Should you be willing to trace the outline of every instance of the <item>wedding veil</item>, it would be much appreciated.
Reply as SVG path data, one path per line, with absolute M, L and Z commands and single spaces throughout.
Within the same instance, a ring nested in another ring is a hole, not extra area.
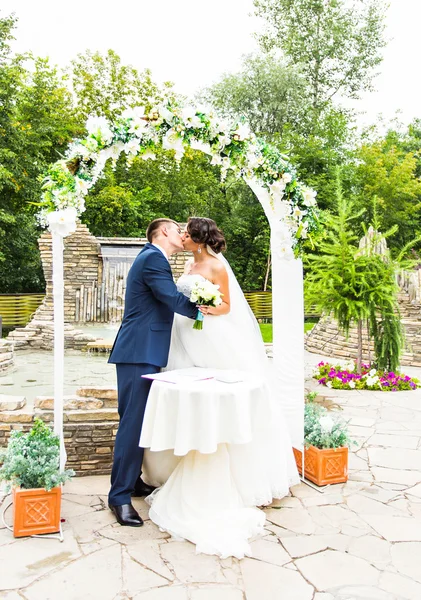
M 221 253 L 216 253 L 207 245 L 208 252 L 223 264 L 228 274 L 230 295 L 230 312 L 225 316 L 225 320 L 229 320 L 236 332 L 238 354 L 240 355 L 245 369 L 252 368 L 254 373 L 267 377 L 269 374 L 269 359 L 268 359 L 258 323 L 248 303 L 229 263 Z

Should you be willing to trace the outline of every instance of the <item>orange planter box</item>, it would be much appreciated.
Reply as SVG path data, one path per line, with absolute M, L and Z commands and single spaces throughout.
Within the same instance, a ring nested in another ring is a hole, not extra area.
M 312 445 L 305 449 L 304 464 L 305 478 L 320 486 L 331 484 L 346 482 L 348 478 L 348 448 L 346 447 L 323 449 L 318 449 Z M 293 449 L 294 455 L 298 470 L 301 475 L 302 472 L 302 452 L 294 447 Z
M 47 492 L 44 488 L 27 489 L 15 488 L 13 491 L 14 507 L 14 537 L 21 537 L 39 534 L 57 533 L 60 529 L 61 487 L 56 487 Z

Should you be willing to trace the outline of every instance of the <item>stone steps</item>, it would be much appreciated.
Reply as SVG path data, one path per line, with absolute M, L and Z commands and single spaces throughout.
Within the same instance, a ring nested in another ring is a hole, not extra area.
M 14 350 L 15 344 L 8 340 L 4 340 L 0 339 L 0 376 L 12 371 L 15 367 L 15 357 Z

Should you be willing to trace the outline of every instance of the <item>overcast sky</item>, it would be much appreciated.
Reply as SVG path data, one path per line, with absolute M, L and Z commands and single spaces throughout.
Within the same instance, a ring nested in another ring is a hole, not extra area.
M 125 63 L 132 63 L 137 69 L 150 68 L 156 81 L 170 80 L 174 82 L 178 91 L 191 95 L 199 88 L 210 84 L 218 79 L 223 72 L 239 70 L 242 55 L 254 51 L 257 46 L 251 34 L 259 27 L 258 21 L 250 15 L 253 9 L 253 0 L 126 0 L 102 1 L 96 0 L 1 0 L 1 17 L 14 11 L 19 19 L 14 48 L 18 51 L 31 50 L 37 55 L 49 56 L 53 63 L 64 66 L 78 53 L 88 49 L 104 52 L 109 48 L 115 49 Z M 419 24 L 421 20 L 421 0 L 389 0 L 387 37 L 392 38 L 384 52 L 384 61 L 380 68 L 381 73 L 375 82 L 377 92 L 366 95 L 354 106 L 366 114 L 360 120 L 371 123 L 380 112 L 387 118 L 392 118 L 397 110 L 402 110 L 401 119 L 407 123 L 416 116 L 421 117 L 421 86 L 419 74 Z

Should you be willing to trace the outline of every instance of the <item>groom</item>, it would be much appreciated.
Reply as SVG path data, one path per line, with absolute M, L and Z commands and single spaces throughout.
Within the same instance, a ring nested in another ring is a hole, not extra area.
M 109 362 L 116 364 L 120 422 L 116 438 L 109 496 L 109 506 L 120 524 L 134 527 L 143 525 L 143 521 L 131 503 L 131 495 L 140 496 L 148 495 L 153 490 L 140 479 L 144 450 L 138 446 L 148 394 L 152 381 L 141 378 L 143 374 L 159 372 L 161 367 L 167 364 L 173 320 L 175 312 L 194 319 L 198 311 L 197 307 L 178 291 L 174 282 L 168 259 L 173 253 L 184 251 L 180 226 L 173 220 L 161 218 L 151 222 L 146 233 L 148 242 L 136 258 L 128 274 L 125 301 L 124 317 L 112 349 Z

